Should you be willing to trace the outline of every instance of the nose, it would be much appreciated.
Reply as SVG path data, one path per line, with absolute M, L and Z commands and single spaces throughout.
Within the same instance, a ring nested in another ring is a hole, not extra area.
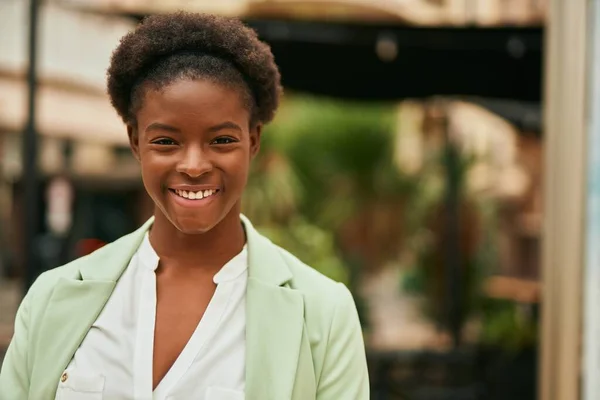
M 190 147 L 184 151 L 181 160 L 177 163 L 176 170 L 177 172 L 185 174 L 193 178 L 198 177 L 208 172 L 212 169 L 212 164 L 203 150 L 198 147 Z

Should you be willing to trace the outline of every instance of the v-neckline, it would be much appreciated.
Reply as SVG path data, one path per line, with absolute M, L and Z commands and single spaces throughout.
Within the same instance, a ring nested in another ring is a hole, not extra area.
M 156 323 L 157 291 L 156 270 L 159 259 L 146 236 L 140 247 L 139 262 L 144 272 L 141 284 L 136 340 L 134 352 L 134 398 L 164 400 L 175 386 L 190 368 L 196 358 L 218 330 L 223 316 L 228 308 L 234 285 L 234 279 L 247 268 L 233 268 L 233 272 L 228 267 L 247 251 L 246 247 L 237 255 L 227 262 L 215 277 L 216 289 L 203 315 L 189 339 L 173 364 L 159 382 L 153 390 L 153 371 L 154 339 Z
M 232 284 L 226 284 L 224 285 L 218 285 L 209 303 L 205 312 L 185 346 L 171 367 L 159 382 L 153 393 L 153 398 L 159 400 L 165 399 L 170 393 L 172 389 L 191 367 L 196 357 L 200 354 L 204 347 L 212 338 L 216 334 L 231 297 Z M 150 363 L 152 366 L 153 351 L 150 351 Z M 153 313 L 152 324 L 154 330 L 155 319 Z
M 229 302 L 233 285 L 229 284 L 218 285 L 210 301 L 204 314 L 183 349 L 167 372 L 162 378 L 154 390 L 152 381 L 154 346 L 154 335 L 156 319 L 156 279 L 154 273 L 150 272 L 143 279 L 141 295 L 146 300 L 140 303 L 137 331 L 138 332 L 134 354 L 134 390 L 135 398 L 163 400 L 168 396 L 173 388 L 189 369 L 204 347 L 216 333 Z

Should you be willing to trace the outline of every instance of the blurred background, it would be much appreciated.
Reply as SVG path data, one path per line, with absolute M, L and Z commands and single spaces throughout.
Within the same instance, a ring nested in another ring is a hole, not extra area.
M 600 134 L 596 121 L 595 48 L 596 3 L 579 0 L 111 0 L 0 0 L 0 359 L 11 338 L 15 311 L 25 291 L 39 273 L 91 252 L 136 228 L 152 214 L 152 205 L 141 183 L 138 167 L 129 150 L 126 131 L 105 95 L 105 71 L 116 42 L 145 16 L 182 9 L 235 16 L 244 20 L 269 44 L 281 69 L 286 95 L 276 120 L 266 130 L 244 200 L 244 211 L 263 233 L 321 272 L 350 286 L 357 302 L 367 345 L 373 399 L 460 400 L 600 398 L 600 392 L 587 377 L 598 370 L 598 361 L 583 355 L 596 350 L 595 271 L 600 271 L 600 255 L 595 253 L 598 181 L 593 163 Z

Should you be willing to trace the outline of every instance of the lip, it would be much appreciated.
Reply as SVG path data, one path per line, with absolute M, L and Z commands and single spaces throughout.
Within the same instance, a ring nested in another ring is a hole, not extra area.
M 195 192 L 209 190 L 220 190 L 220 187 L 217 185 L 187 185 L 183 184 L 181 185 L 177 185 L 169 186 L 169 189 L 174 190 L 192 191 Z
M 215 200 L 215 198 L 221 194 L 221 190 L 218 190 L 218 192 L 206 198 L 201 199 L 197 199 L 191 200 L 192 199 L 187 199 L 178 195 L 174 192 L 175 188 L 169 188 L 169 193 L 174 199 L 175 203 L 183 207 L 190 208 L 198 208 L 207 206 Z M 177 187 L 177 190 L 200 191 L 201 190 L 210 190 L 198 187 L 200 186 L 186 186 L 191 189 L 185 189 Z

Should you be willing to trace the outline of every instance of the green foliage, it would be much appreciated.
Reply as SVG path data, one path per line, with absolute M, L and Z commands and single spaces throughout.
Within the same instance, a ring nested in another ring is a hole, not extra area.
M 499 346 L 509 351 L 518 351 L 524 348 L 535 346 L 538 336 L 538 325 L 535 318 L 532 314 L 529 305 L 521 305 L 508 301 L 489 299 L 484 302 L 482 317 L 482 326 L 481 339 L 482 343 L 488 345 Z
M 309 219 L 329 228 L 336 229 L 351 216 L 357 213 L 370 199 L 402 190 L 402 183 L 392 163 L 391 145 L 393 136 L 394 116 L 391 106 L 341 102 L 318 98 L 299 96 L 289 99 L 287 106 L 288 110 L 293 109 L 266 130 L 264 137 L 272 136 L 276 147 L 286 155 L 291 167 L 295 171 L 305 197 L 299 205 L 299 211 Z
M 253 164 L 243 199 L 243 208 L 245 213 L 252 217 L 255 224 L 285 223 L 292 216 L 296 214 L 305 198 L 304 192 L 296 172 L 282 156 L 274 152 L 270 152 Z

